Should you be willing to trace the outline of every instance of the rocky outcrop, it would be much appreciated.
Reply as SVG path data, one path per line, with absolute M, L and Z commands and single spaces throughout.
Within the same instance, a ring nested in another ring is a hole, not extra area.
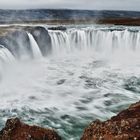
M 61 138 L 54 130 L 42 128 L 37 126 L 30 126 L 23 123 L 17 118 L 13 118 L 15 119 L 11 119 L 7 120 L 5 128 L 1 131 L 0 132 L 0 140 L 61 140 Z
M 21 30 L 16 30 L 8 33 L 4 36 L 0 37 L 0 44 L 7 48 L 15 57 L 20 59 L 21 58 L 26 54 L 27 56 L 25 57 L 31 57 L 33 56 L 32 51 L 30 44 L 29 38 L 26 32 L 27 31 Z
M 55 30 L 66 31 L 68 29 L 66 27 L 62 26 L 59 26 L 55 27 L 49 27 L 48 30 Z
M 51 53 L 52 47 L 51 38 L 47 30 L 43 27 L 39 26 L 33 27 L 29 26 L 25 27 L 19 26 L 20 27 L 16 26 L 18 27 L 10 27 L 14 29 L 12 30 L 10 30 L 9 27 L 6 29 L 1 29 L 2 31 L 0 33 L 0 45 L 2 45 L 10 51 L 15 57 L 19 59 L 21 58 L 28 57 L 33 58 L 33 51 L 31 46 L 29 37 L 27 33 L 29 33 L 30 32 L 33 36 L 35 40 L 38 45 L 43 56 L 46 56 Z
M 37 43 L 40 48 L 41 51 L 43 55 L 44 56 L 48 55 L 51 51 L 52 47 L 51 48 L 52 44 L 51 46 L 51 40 L 50 36 L 48 32 L 44 27 L 38 27 L 40 26 L 32 28 L 32 30 L 30 31 L 33 36 L 35 39 Z
M 104 122 L 102 122 L 99 120 L 97 120 L 92 123 L 86 128 L 82 137 L 81 140 L 140 140 L 140 102 L 137 103 L 132 105 L 127 109 L 118 114 L 117 116 L 113 117 L 109 120 Z

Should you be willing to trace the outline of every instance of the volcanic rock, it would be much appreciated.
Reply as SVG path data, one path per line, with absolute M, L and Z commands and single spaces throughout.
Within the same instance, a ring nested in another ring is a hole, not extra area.
M 44 57 L 45 56 L 46 56 L 51 53 L 52 47 L 52 45 L 51 38 L 47 30 L 43 27 L 41 27 L 37 26 L 37 27 L 32 28 L 31 33 L 36 41 Z
M 21 59 L 19 58 L 23 55 L 24 57 L 24 53 L 22 52 L 26 52 L 26 54 L 28 57 L 32 57 L 33 53 L 32 55 L 32 50 L 30 44 L 29 38 L 26 32 L 27 31 L 21 30 L 16 30 L 14 31 L 10 31 L 5 35 L 7 36 L 4 36 L 0 37 L 0 44 L 7 48 L 15 57 Z
M 102 122 L 99 120 L 97 120 L 92 123 L 86 128 L 82 137 L 81 140 L 140 140 L 140 100 L 139 102 L 132 105 L 127 109 L 121 112 L 116 116 L 111 118 L 111 119 L 104 122 Z
M 51 30 L 55 30 L 66 31 L 67 29 L 67 28 L 63 26 L 59 26 L 57 27 L 50 27 L 47 29 Z
M 5 128 L 3 128 L 0 132 L 0 140 L 61 140 L 61 138 L 54 130 L 42 128 L 37 126 L 30 126 L 21 122 L 18 118 L 13 118 L 15 119 L 11 119 L 7 120 Z

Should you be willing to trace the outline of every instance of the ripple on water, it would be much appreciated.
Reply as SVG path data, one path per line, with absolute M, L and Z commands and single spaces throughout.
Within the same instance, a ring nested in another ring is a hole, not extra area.
M 135 92 L 136 93 L 140 93 L 140 78 L 138 77 L 133 76 L 125 80 L 124 88 L 129 91 Z

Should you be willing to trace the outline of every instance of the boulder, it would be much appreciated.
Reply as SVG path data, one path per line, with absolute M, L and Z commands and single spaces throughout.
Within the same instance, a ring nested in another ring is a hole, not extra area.
M 61 138 L 54 130 L 42 128 L 37 126 L 30 126 L 26 124 L 25 124 L 18 119 L 19 118 L 13 118 L 15 119 L 11 119 L 7 120 L 5 128 L 3 128 L 0 132 L 0 140 L 61 140 Z
M 99 120 L 97 120 L 92 123 L 86 128 L 82 137 L 81 140 L 140 140 L 140 102 L 139 102 L 132 105 L 127 109 L 121 112 L 116 116 L 111 118 L 111 119 L 104 122 L 102 122 Z

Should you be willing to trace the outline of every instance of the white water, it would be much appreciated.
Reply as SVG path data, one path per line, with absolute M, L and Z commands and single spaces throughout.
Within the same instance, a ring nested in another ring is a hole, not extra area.
M 0 124 L 4 124 L 4 121 L 10 116 L 18 116 L 28 122 L 38 124 L 47 127 L 52 127 L 58 130 L 61 135 L 67 140 L 79 140 L 84 127 L 90 122 L 97 118 L 100 119 L 105 120 L 109 118 L 136 101 L 140 100 L 140 87 L 139 83 L 140 79 L 140 58 L 139 51 L 140 37 L 139 32 L 129 32 L 128 30 L 120 31 L 114 31 L 112 32 L 108 30 L 105 31 L 96 29 L 81 28 L 79 29 L 68 29 L 67 32 L 57 31 L 49 31 L 53 44 L 53 54 L 49 57 L 42 59 L 38 59 L 26 62 L 20 62 L 6 69 L 3 73 L 3 78 L 0 84 L 0 110 L 2 110 L 0 116 Z
M 33 34 L 28 33 L 28 34 L 30 41 L 31 46 L 33 53 L 34 58 L 41 58 L 42 56 L 41 52 L 37 43 L 32 35 Z
M 8 49 L 3 46 L 4 47 L 0 48 L 0 60 L 4 63 L 10 63 L 16 60 L 15 59 L 14 57 Z
M 135 50 L 140 51 L 140 32 L 131 32 L 126 29 L 122 31 L 113 30 L 115 31 L 107 30 L 108 29 L 103 30 L 99 29 L 99 30 L 92 28 L 83 28 L 79 29 L 70 29 L 65 32 L 61 31 L 49 31 L 52 41 L 53 49 L 54 54 L 56 54 L 60 55 L 61 52 L 69 52 L 77 50 L 85 50 L 93 49 L 96 51 L 104 52 L 108 52 L 109 54 L 113 53 L 111 52 L 117 50 L 124 51 L 129 51 L 131 52 Z

